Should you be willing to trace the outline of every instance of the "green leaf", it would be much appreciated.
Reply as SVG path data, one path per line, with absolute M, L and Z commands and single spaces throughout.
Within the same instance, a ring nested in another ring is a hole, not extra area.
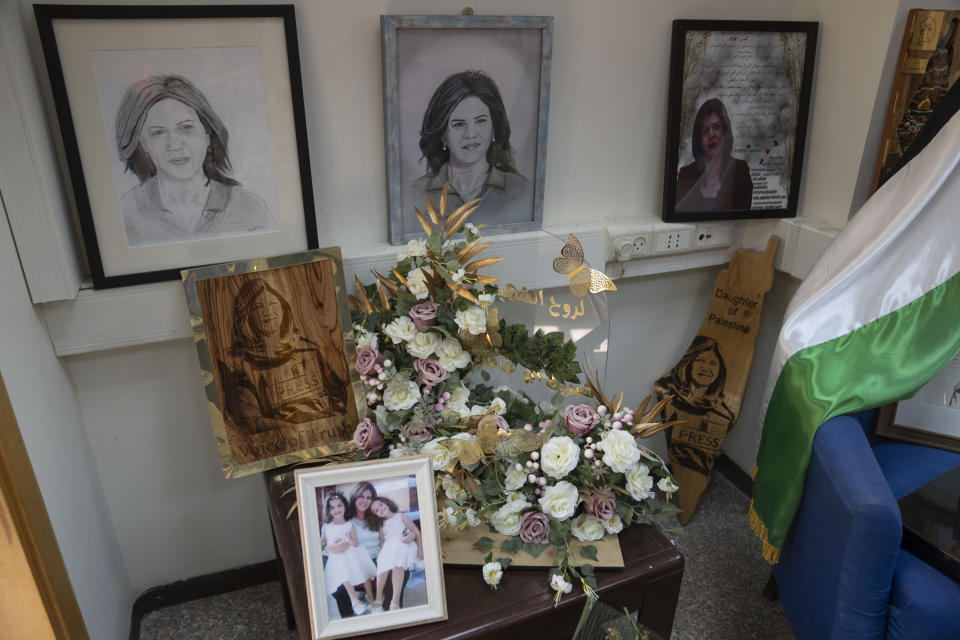
M 481 377 L 485 382 L 489 382 L 491 378 L 491 376 L 489 372 L 485 369 L 481 369 L 480 372 Z
M 580 567 L 581 574 L 584 580 L 592 589 L 597 590 L 598 588 L 598 584 L 594 573 L 594 569 L 592 565 L 585 564 Z
M 501 545 L 501 550 L 508 553 L 515 553 L 519 550 L 520 542 L 519 538 L 515 537 L 510 537 L 504 541 Z
M 551 544 L 541 543 L 522 543 L 520 547 L 523 551 L 534 558 L 538 558 L 546 549 L 551 547 Z
M 493 556 L 492 552 L 491 551 L 484 559 L 484 563 L 487 563 L 492 562 Z
M 493 547 L 494 542 L 491 538 L 484 536 L 475 541 L 472 546 L 476 548 L 481 552 L 486 551 L 490 551 Z
M 580 552 L 584 557 L 593 561 L 597 563 L 597 555 L 598 551 L 596 546 L 592 545 L 586 545 L 580 548 Z
M 502 569 L 505 569 L 509 567 L 512 562 L 512 559 L 508 557 L 500 557 L 496 559 L 501 565 Z

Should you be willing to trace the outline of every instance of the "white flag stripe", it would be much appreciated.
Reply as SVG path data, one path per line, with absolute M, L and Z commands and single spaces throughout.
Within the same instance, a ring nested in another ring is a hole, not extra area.
M 915 300 L 960 271 L 960 171 L 956 168 L 960 155 L 960 116 L 958 112 L 922 151 L 871 197 L 824 252 L 800 287 L 789 305 L 772 360 L 761 410 L 763 416 L 784 363 L 797 351 L 844 335 Z

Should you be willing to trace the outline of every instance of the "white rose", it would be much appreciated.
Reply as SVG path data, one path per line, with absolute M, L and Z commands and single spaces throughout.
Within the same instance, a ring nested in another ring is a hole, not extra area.
M 421 299 L 427 298 L 429 294 L 429 290 L 426 283 L 426 277 L 424 272 L 421 268 L 417 268 L 410 271 L 407 275 L 406 279 L 408 286 L 408 288 L 418 300 Z
M 483 565 L 482 570 L 484 581 L 490 586 L 495 589 L 502 579 L 502 565 L 498 562 L 491 562 Z
M 398 317 L 388 324 L 384 331 L 395 343 L 403 343 L 413 339 L 418 334 L 414 321 L 405 315 Z
M 654 497 L 652 489 L 654 480 L 649 474 L 649 470 L 647 466 L 641 463 L 627 470 L 625 475 L 626 483 L 626 487 L 631 496 L 636 500 L 641 500 Z
M 425 240 L 419 240 L 415 239 L 409 241 L 404 249 L 397 255 L 398 261 L 408 258 L 426 256 L 427 254 L 427 244 Z
M 438 360 L 443 368 L 451 372 L 456 371 L 457 369 L 465 367 L 471 363 L 472 358 L 469 352 L 464 351 L 459 341 L 454 337 L 448 337 L 442 341 L 435 351 Z
M 563 478 L 575 468 L 579 460 L 580 452 L 579 448 L 569 436 L 551 437 L 541 448 L 541 458 L 540 462 L 542 470 L 548 475 L 557 479 Z
M 443 515 L 448 525 L 452 526 L 456 526 L 457 518 L 454 509 L 450 507 L 448 507 L 444 510 Z
M 671 478 L 661 478 L 657 484 L 661 491 L 669 494 L 675 492 L 679 489 L 678 485 L 673 482 Z
M 408 341 L 406 347 L 408 352 L 415 358 L 427 358 L 432 355 L 443 340 L 443 335 L 437 332 L 431 331 L 416 332 L 412 340 Z
M 522 466 L 519 470 L 511 466 L 505 475 L 505 489 L 508 491 L 515 491 L 521 488 L 525 483 L 527 479 L 527 473 Z
M 605 433 L 598 445 L 598 449 L 604 451 L 603 462 L 615 472 L 624 473 L 638 461 L 641 454 L 636 444 L 635 438 L 628 431 L 618 430 L 610 430 Z
M 378 338 L 376 333 L 370 332 L 360 328 L 357 335 L 356 344 L 359 347 L 371 347 L 377 350 L 378 346 Z
M 468 497 L 466 492 L 456 480 L 449 475 L 444 475 L 441 480 L 441 484 L 447 498 L 459 502 L 463 502 Z
M 483 305 L 487 305 L 494 302 L 496 299 L 496 294 L 489 294 L 485 293 L 478 296 L 478 301 Z
M 490 517 L 490 523 L 500 534 L 508 536 L 515 536 L 519 534 L 522 520 L 521 512 L 531 506 L 530 503 L 523 499 L 515 499 L 505 504 Z
M 623 521 L 621 520 L 619 516 L 615 515 L 609 520 L 601 521 L 607 533 L 612 534 L 616 534 L 620 532 L 624 527 Z
M 397 458 L 413 455 L 417 452 L 413 449 L 400 446 L 397 447 L 389 451 L 388 457 L 393 458 Z
M 583 514 L 572 523 L 571 528 L 571 533 L 578 539 L 583 542 L 588 542 L 598 540 L 604 537 L 606 531 L 602 521 L 588 514 Z
M 450 390 L 451 395 L 448 401 L 450 405 L 450 409 L 464 416 L 470 414 L 465 404 L 469 398 L 469 390 L 462 385 L 451 391 Z
M 455 315 L 455 323 L 462 329 L 473 335 L 479 335 L 486 332 L 486 312 L 479 306 L 474 305 L 464 310 L 457 311 Z
M 413 407 L 419 400 L 421 396 L 419 388 L 415 382 L 400 379 L 396 379 L 389 382 L 383 392 L 383 403 L 389 411 L 404 411 Z
M 507 408 L 505 401 L 498 397 L 494 397 L 489 406 L 489 408 L 492 408 L 497 415 L 502 415 L 506 412 Z
M 573 516 L 576 507 L 580 500 L 579 492 L 576 486 L 566 481 L 560 481 L 555 485 L 546 487 L 542 496 L 538 501 L 541 509 L 544 513 L 558 521 L 565 520 Z
M 433 467 L 434 471 L 440 471 L 445 469 L 449 462 L 453 460 L 455 456 L 453 452 L 438 443 L 449 438 L 443 437 L 438 437 L 426 443 L 422 448 L 422 453 L 427 454 L 431 454 L 433 459 Z M 454 439 L 475 439 L 477 436 L 466 433 L 458 433 L 451 438 Z
M 570 593 L 572 589 L 572 583 L 571 583 L 564 579 L 563 575 L 559 573 L 554 573 L 551 578 L 550 585 L 553 590 L 564 593 Z

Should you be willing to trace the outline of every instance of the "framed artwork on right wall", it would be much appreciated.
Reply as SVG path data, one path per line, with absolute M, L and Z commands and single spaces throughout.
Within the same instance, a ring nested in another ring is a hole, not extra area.
M 818 32 L 818 22 L 676 20 L 673 25 L 662 219 L 666 222 L 679 222 L 788 217 L 796 216 Z

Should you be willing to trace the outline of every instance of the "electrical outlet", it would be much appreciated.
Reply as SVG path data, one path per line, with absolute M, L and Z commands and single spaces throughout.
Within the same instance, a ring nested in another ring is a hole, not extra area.
M 649 238 L 648 234 L 641 234 L 633 238 L 631 244 L 633 248 L 633 255 L 643 255 L 647 253 L 649 249 Z
M 691 245 L 691 230 L 685 229 L 683 230 L 668 230 L 659 232 L 656 236 L 656 252 L 671 252 L 689 250 Z
M 650 250 L 650 233 L 633 233 L 624 235 L 617 237 L 614 241 L 614 245 L 615 257 L 617 261 L 624 262 L 648 254 Z

